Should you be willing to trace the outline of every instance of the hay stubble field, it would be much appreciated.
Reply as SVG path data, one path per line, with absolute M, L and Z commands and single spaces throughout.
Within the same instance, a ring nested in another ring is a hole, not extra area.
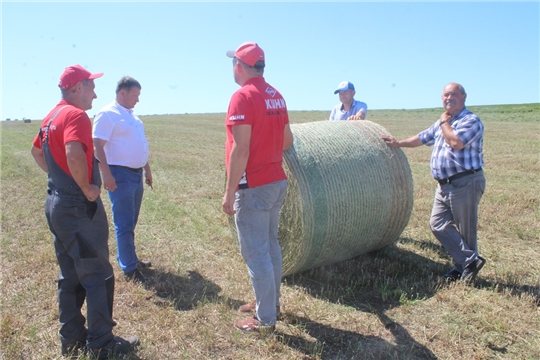
M 125 281 L 116 263 L 114 233 L 110 222 L 110 252 L 116 278 L 114 318 L 119 322 L 114 331 L 120 336 L 136 334 L 143 344 L 131 359 L 540 359 L 540 180 L 540 104 L 469 107 L 483 119 L 485 127 L 484 151 L 487 188 L 480 205 L 479 248 L 487 263 L 474 284 L 446 284 L 440 277 L 450 266 L 451 260 L 430 232 L 428 223 L 435 185 L 429 170 L 430 148 L 404 149 L 412 170 L 414 185 L 414 207 L 409 223 L 395 245 L 344 262 L 291 275 L 282 280 L 282 317 L 275 336 L 263 339 L 236 331 L 232 324 L 243 316 L 235 310 L 240 305 L 253 299 L 246 269 L 228 227 L 227 216 L 220 210 L 224 181 L 224 114 L 142 116 L 150 146 L 155 189 L 146 189 L 135 239 L 139 257 L 152 260 L 154 267 L 144 272 L 152 279 L 142 287 Z M 39 127 L 39 122 L 1 122 L 1 286 L 0 359 L 60 359 L 56 297 L 57 265 L 43 210 L 47 176 L 35 164 L 29 152 L 31 142 Z M 443 108 L 414 110 L 371 110 L 366 118 L 383 126 L 398 139 L 410 136 L 427 127 L 438 118 Z M 322 121 L 328 116 L 327 112 L 307 111 L 290 113 L 291 123 Z M 107 194 L 102 192 L 105 208 L 110 209 Z

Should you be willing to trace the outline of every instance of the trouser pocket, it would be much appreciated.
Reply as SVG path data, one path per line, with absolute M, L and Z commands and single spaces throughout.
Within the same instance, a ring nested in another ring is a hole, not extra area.
M 85 203 L 86 213 L 89 219 L 93 220 L 98 208 L 98 206 L 97 202 L 92 202 L 86 199 L 85 198 Z

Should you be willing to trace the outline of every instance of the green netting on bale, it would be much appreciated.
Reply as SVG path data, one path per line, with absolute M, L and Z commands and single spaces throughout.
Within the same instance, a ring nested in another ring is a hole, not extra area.
M 283 276 L 325 265 L 346 260 L 364 253 L 376 250 L 395 242 L 409 221 L 413 204 L 413 187 L 411 171 L 406 157 L 402 150 L 388 147 L 381 138 L 381 133 L 389 134 L 382 126 L 368 121 L 323 121 L 291 125 L 294 137 L 294 145 L 284 153 L 284 167 L 288 177 L 289 184 L 285 203 L 280 214 L 279 235 L 283 256 Z M 236 235 L 233 217 L 230 230 Z

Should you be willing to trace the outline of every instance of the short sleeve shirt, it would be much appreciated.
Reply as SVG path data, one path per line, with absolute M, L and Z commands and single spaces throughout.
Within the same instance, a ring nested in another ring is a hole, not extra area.
M 54 160 L 68 175 L 72 177 L 67 161 L 65 145 L 69 142 L 75 141 L 80 142 L 83 146 L 86 158 L 88 174 L 88 179 L 90 183 L 92 179 L 93 161 L 94 154 L 93 150 L 92 131 L 92 124 L 86 112 L 70 104 L 63 99 L 56 106 L 44 119 L 42 123 L 42 129 L 43 131 L 52 116 L 56 113 L 59 108 L 64 107 L 53 120 L 49 127 L 48 138 L 49 149 Z M 39 134 L 34 138 L 33 145 L 37 148 L 43 148 Z
M 361 101 L 357 101 L 353 99 L 353 103 L 351 104 L 351 108 L 347 111 L 345 111 L 342 103 L 335 106 L 331 112 L 329 120 L 347 120 L 350 116 L 355 115 L 362 109 L 364 109 L 364 113 L 367 117 L 367 104 Z
M 105 154 L 109 165 L 119 165 L 134 168 L 139 168 L 143 167 L 147 164 L 149 155 L 149 146 L 145 134 L 143 122 L 134 114 L 132 110 L 127 109 L 114 101 L 101 109 L 94 119 L 93 130 L 93 138 L 98 138 L 106 141 L 104 148 Z
M 226 130 L 227 134 L 226 149 L 226 164 L 228 172 L 230 155 L 234 141 L 232 127 L 239 125 L 251 125 L 250 152 L 245 173 L 240 182 L 240 187 L 255 187 L 286 179 L 285 173 L 282 167 L 284 132 L 284 128 L 289 122 L 286 104 L 281 94 L 273 87 L 267 83 L 263 77 L 257 77 L 249 80 L 238 90 L 233 94 L 230 101 L 226 119 Z
M 464 144 L 464 148 L 460 150 L 453 149 L 445 140 L 438 120 L 429 128 L 419 133 L 418 136 L 424 145 L 433 145 L 433 149 L 430 163 L 432 174 L 435 179 L 445 179 L 464 171 L 477 169 L 483 166 L 483 143 L 484 127 L 482 122 L 479 117 L 466 108 L 452 118 L 449 123 L 454 133 L 460 140 Z

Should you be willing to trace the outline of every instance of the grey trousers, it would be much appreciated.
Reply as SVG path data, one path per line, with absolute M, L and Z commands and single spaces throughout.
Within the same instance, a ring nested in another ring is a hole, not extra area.
M 265 325 L 274 325 L 276 321 L 276 306 L 279 306 L 282 271 L 282 255 L 278 237 L 279 212 L 284 202 L 288 182 L 284 180 L 253 188 L 244 189 L 236 191 L 235 208 L 236 212 L 235 217 L 239 240 L 241 253 L 247 265 L 256 300 L 256 311 L 258 320 Z
M 464 268 L 477 259 L 478 255 L 477 235 L 478 215 L 478 206 L 486 186 L 486 182 L 483 171 L 468 175 L 443 185 L 437 185 L 430 221 L 431 231 L 454 260 L 454 265 L 457 270 L 462 272 Z

